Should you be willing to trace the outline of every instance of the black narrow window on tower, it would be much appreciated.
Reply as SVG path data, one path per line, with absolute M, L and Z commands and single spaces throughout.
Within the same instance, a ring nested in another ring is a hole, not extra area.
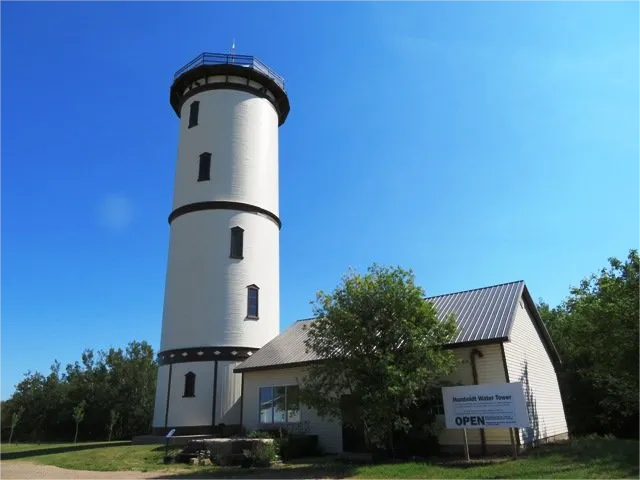
M 197 125 L 198 125 L 199 107 L 199 101 L 193 101 L 190 106 L 189 121 L 188 128 L 191 128 Z
M 195 385 L 196 375 L 192 372 L 188 372 L 185 376 L 185 380 L 183 397 L 195 397 Z
M 247 316 L 248 318 L 257 319 L 258 317 L 258 294 L 259 288 L 255 285 L 250 285 L 248 288 L 248 309 Z
M 243 259 L 243 234 L 244 230 L 240 227 L 236 226 L 236 227 L 231 228 L 231 238 L 230 257 L 237 259 Z
M 206 152 L 201 154 L 200 153 L 199 162 L 199 168 L 198 181 L 210 181 L 211 157 L 211 153 Z

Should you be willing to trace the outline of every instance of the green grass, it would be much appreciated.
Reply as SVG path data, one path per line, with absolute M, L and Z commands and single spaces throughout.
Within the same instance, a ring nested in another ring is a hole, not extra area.
M 543 446 L 522 455 L 518 460 L 504 459 L 480 465 L 447 465 L 441 462 L 412 462 L 377 464 L 362 464 L 338 462 L 331 458 L 306 459 L 266 469 L 244 469 L 233 467 L 192 467 L 184 465 L 163 465 L 164 448 L 156 445 L 144 445 L 116 444 L 106 447 L 104 443 L 87 444 L 25 445 L 2 445 L 2 462 L 7 461 L 7 456 L 20 455 L 16 460 L 31 461 L 70 469 L 114 471 L 119 470 L 150 471 L 162 471 L 163 478 L 371 478 L 537 478 L 639 478 L 638 441 L 598 438 L 575 439 L 567 444 Z M 51 448 L 65 450 L 58 453 L 48 453 Z
M 559 444 L 540 447 L 520 456 L 519 460 L 505 459 L 499 462 L 475 466 L 446 466 L 414 462 L 395 464 L 363 466 L 355 471 L 353 477 L 360 478 L 533 478 L 638 478 L 639 471 L 638 448 L 639 444 L 637 440 L 625 440 L 594 438 L 575 439 L 567 444 Z
M 21 444 L 15 445 L 1 444 L 0 459 L 4 461 L 25 461 L 55 466 L 68 469 L 99 471 L 171 471 L 190 469 L 190 466 L 183 464 L 174 464 L 164 465 L 163 460 L 165 451 L 163 446 L 155 445 L 131 445 L 131 442 L 83 442 L 78 444 L 68 443 L 44 444 Z M 169 454 L 175 454 L 180 450 L 170 449 Z

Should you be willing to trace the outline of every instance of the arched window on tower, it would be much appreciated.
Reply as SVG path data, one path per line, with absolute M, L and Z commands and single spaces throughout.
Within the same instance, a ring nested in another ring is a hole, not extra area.
M 251 285 L 247 287 L 248 289 L 248 303 L 247 318 L 258 319 L 258 295 L 259 287 L 255 285 Z
M 203 152 L 205 153 L 200 154 L 199 161 L 199 167 L 198 182 L 203 181 L 210 181 L 211 157 L 211 153 L 207 152 Z
M 195 397 L 195 385 L 196 375 L 192 372 L 188 372 L 185 376 L 185 380 L 183 397 Z
M 237 259 L 243 259 L 243 234 L 244 230 L 238 226 L 234 226 L 236 227 L 231 228 L 231 236 L 230 257 Z

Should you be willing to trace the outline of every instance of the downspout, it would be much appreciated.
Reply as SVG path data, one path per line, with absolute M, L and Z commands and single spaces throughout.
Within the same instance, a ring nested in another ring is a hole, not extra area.
M 218 373 L 218 363 L 217 359 L 214 363 L 214 377 L 213 390 L 212 413 L 212 424 L 211 433 L 215 433 L 216 417 L 217 395 Z
M 170 364 L 169 367 L 168 388 L 167 386 L 166 408 L 165 415 L 165 436 L 168 432 L 168 416 L 169 412 L 170 394 L 171 389 L 172 369 L 172 365 L 174 364 Z
M 470 361 L 472 369 L 473 381 L 476 386 L 478 383 L 478 375 L 476 361 L 476 357 L 483 358 L 483 354 L 481 350 L 474 348 L 470 353 Z M 487 454 L 485 431 L 484 429 L 480 429 L 481 449 L 482 456 L 486 456 Z
M 243 429 L 243 418 L 244 390 L 244 372 L 241 372 L 241 385 L 240 406 L 240 428 Z

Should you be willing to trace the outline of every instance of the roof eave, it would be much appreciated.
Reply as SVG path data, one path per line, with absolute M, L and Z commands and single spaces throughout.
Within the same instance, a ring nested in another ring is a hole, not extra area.
M 272 370 L 301 367 L 321 362 L 322 360 L 319 359 L 315 360 L 310 360 L 299 362 L 280 364 L 264 365 L 252 367 L 245 367 L 239 366 L 232 371 L 235 373 L 243 373 L 259 371 Z

